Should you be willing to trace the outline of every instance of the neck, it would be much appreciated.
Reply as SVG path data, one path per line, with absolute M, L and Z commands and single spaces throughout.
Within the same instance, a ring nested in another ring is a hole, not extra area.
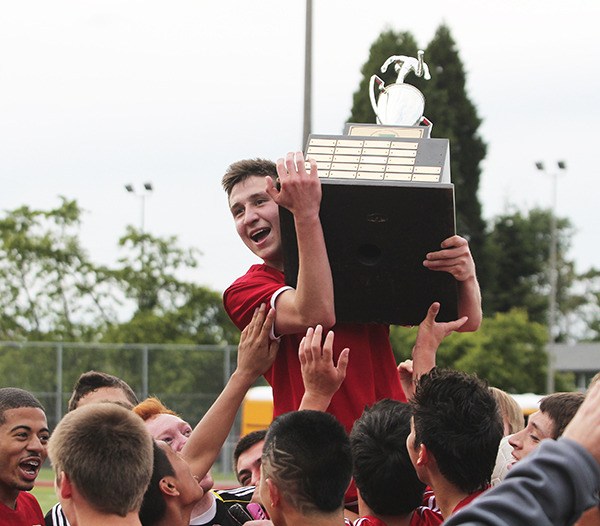
M 282 521 L 278 521 L 275 526 L 344 526 L 344 519 L 343 508 L 335 512 L 327 514 L 315 513 L 316 514 L 305 515 L 295 511 L 285 514 Z
M 412 516 L 413 511 L 405 515 L 384 515 L 375 513 L 370 507 L 365 504 L 360 495 L 358 500 L 359 504 L 359 516 L 361 517 L 370 516 L 375 517 L 380 520 L 384 522 L 388 526 L 409 526 Z
M 68 514 L 67 518 L 71 526 L 142 526 L 137 512 L 130 512 L 124 518 L 114 514 L 106 514 L 100 513 L 90 508 L 81 510 L 81 509 L 74 510 L 74 517 Z
M 436 498 L 436 503 L 440 509 L 444 520 L 447 520 L 452 514 L 455 507 L 465 498 L 469 495 L 469 494 L 460 490 L 450 483 L 445 479 L 441 479 L 435 483 L 430 483 Z
M 0 487 L 0 501 L 10 509 L 14 510 L 16 506 L 16 501 L 20 492 L 21 491 L 11 488 L 4 488 Z

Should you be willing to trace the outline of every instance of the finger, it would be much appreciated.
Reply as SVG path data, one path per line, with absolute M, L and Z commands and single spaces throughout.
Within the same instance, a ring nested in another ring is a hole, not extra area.
M 309 327 L 304 338 L 305 342 L 304 348 L 306 361 L 308 363 L 312 362 L 312 345 L 314 330 L 312 327 Z
M 261 307 L 264 307 L 263 311 L 260 315 L 264 320 L 262 323 L 260 330 L 260 337 L 263 339 L 270 337 L 274 325 L 275 317 L 275 309 L 270 308 L 265 317 L 264 312 L 266 309 L 266 305 L 262 303 Z
M 263 321 L 264 314 L 265 308 L 265 304 L 261 303 L 259 307 L 255 309 L 251 323 L 249 325 L 250 328 L 249 335 L 254 337 L 256 334 L 260 332 Z
M 286 167 L 286 163 L 287 163 L 286 159 L 282 158 L 279 158 L 276 163 L 276 170 L 280 181 L 284 180 L 288 175 L 288 171 Z
M 432 323 L 434 323 L 438 313 L 439 313 L 440 307 L 440 303 L 438 302 L 433 302 L 430 306 L 428 310 L 426 318 Z
M 343 378 L 347 377 L 346 376 L 347 367 L 349 362 L 349 352 L 350 352 L 349 348 L 344 348 L 340 354 L 338 360 L 337 368 L 339 375 Z
M 318 171 L 317 162 L 313 159 L 308 157 L 308 161 L 310 165 L 310 176 L 313 177 L 318 177 Z
M 303 153 L 299 151 L 294 154 L 295 166 L 297 167 L 297 171 L 299 175 L 308 175 L 306 174 L 305 165 L 305 161 Z
M 467 240 L 458 235 L 454 235 L 442 241 L 441 246 L 442 248 L 455 247 L 463 246 L 468 244 Z
M 300 343 L 298 352 L 299 360 L 302 366 L 305 366 L 307 362 L 305 344 L 306 346 L 306 337 L 303 337 Z
M 270 197 L 276 202 L 279 195 L 279 191 L 276 186 L 271 176 L 266 176 L 265 179 L 266 183 L 266 187 L 265 190 Z
M 295 176 L 297 175 L 297 171 L 295 161 L 295 153 L 293 152 L 288 152 L 286 156 L 285 162 L 285 166 L 287 170 L 287 175 L 291 176 Z
M 456 320 L 452 322 L 448 322 L 448 329 L 452 332 L 456 331 L 462 327 L 468 320 L 468 316 L 464 316 L 458 320 Z
M 321 354 L 325 360 L 332 360 L 333 355 L 334 333 L 333 331 L 328 331 L 323 347 Z
M 321 345 L 322 339 L 322 334 L 323 328 L 321 325 L 317 325 L 315 328 L 312 340 L 311 350 L 312 352 L 312 358 L 315 359 L 320 358 L 322 351 Z

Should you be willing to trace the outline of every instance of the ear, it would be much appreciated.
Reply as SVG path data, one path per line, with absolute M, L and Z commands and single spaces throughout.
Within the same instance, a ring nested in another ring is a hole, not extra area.
M 175 497 L 181 495 L 177 488 L 176 481 L 172 476 L 168 476 L 162 478 L 159 482 L 159 488 L 162 493 L 167 496 Z
M 429 463 L 431 459 L 431 455 L 429 451 L 426 446 L 422 443 L 418 446 L 418 451 L 417 460 L 416 462 L 418 466 L 425 466 Z
M 72 499 L 73 490 L 72 485 L 68 476 L 63 470 L 57 475 L 55 483 L 57 495 L 61 498 L 66 499 Z
M 279 489 L 273 480 L 267 477 L 266 481 L 271 507 L 275 508 L 281 505 L 281 493 Z

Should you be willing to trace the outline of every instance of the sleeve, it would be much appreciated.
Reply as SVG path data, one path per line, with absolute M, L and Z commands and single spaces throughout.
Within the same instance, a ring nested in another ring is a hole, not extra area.
M 255 309 L 264 303 L 274 308 L 275 299 L 282 292 L 292 288 L 285 285 L 282 273 L 281 276 L 263 271 L 250 272 L 235 282 L 224 292 L 223 299 L 225 309 L 233 323 L 242 331 L 250 322 Z
M 549 440 L 543 442 L 535 452 L 517 464 L 509 473 L 503 483 L 489 491 L 452 516 L 444 525 L 451 526 L 529 526 L 533 524 L 540 526 L 572 525 L 584 510 L 598 504 L 598 493 L 600 486 L 600 467 L 592 455 L 584 448 L 572 440 L 561 439 L 557 441 Z

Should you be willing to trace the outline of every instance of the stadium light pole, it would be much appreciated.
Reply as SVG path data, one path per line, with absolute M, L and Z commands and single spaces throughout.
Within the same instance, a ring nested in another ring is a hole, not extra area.
M 130 183 L 125 185 L 126 191 L 131 194 L 140 199 L 140 209 L 141 207 L 140 216 L 140 227 L 142 235 L 145 231 L 145 203 L 146 199 L 153 190 L 153 186 L 151 182 L 147 182 L 143 184 L 144 191 L 140 193 L 136 192 L 134 186 Z
M 543 162 L 539 161 L 534 164 L 538 170 L 552 177 L 551 226 L 550 224 L 551 238 L 549 260 L 549 276 L 550 288 L 548 314 L 548 357 L 546 387 L 547 393 L 553 393 L 555 389 L 555 353 L 557 313 L 557 292 L 558 276 L 557 253 L 557 222 L 556 218 L 557 204 L 557 183 L 559 172 L 566 170 L 566 165 L 565 161 L 557 161 L 557 169 L 547 172 Z

